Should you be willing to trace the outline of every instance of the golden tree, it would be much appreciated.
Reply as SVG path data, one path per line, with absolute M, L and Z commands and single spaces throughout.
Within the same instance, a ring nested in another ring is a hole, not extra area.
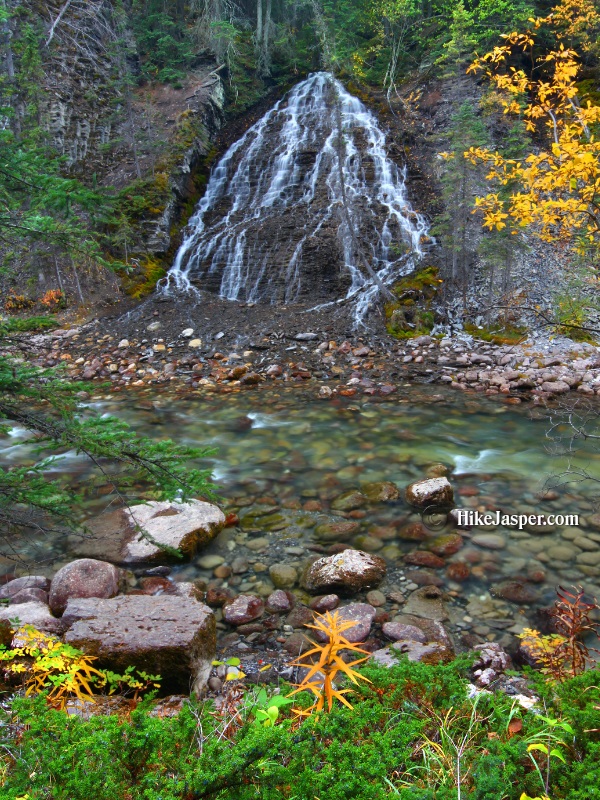
M 528 228 L 545 241 L 574 240 L 581 252 L 589 245 L 598 247 L 600 235 L 600 141 L 596 141 L 595 130 L 600 120 L 600 107 L 589 100 L 582 102 L 577 81 L 579 69 L 578 54 L 564 44 L 565 36 L 572 37 L 582 26 L 580 11 L 594 9 L 586 0 L 563 0 L 553 15 L 532 20 L 532 30 L 522 33 L 515 32 L 503 37 L 505 42 L 474 62 L 469 68 L 470 72 L 484 71 L 499 91 L 505 114 L 522 116 L 528 131 L 539 134 L 546 128 L 545 145 L 522 160 L 506 158 L 491 149 L 472 147 L 464 155 L 473 163 L 485 163 L 489 169 L 487 177 L 499 190 L 476 199 L 476 210 L 483 212 L 483 225 L 492 231 L 508 227 L 515 234 L 521 228 Z M 541 57 L 534 57 L 537 31 L 542 25 L 551 26 L 556 38 L 556 48 Z M 509 63 L 515 54 L 528 55 L 532 64 L 531 75 Z

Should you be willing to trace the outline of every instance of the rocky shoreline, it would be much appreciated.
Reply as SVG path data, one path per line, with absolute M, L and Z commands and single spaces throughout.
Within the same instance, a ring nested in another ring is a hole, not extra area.
M 320 397 L 364 395 L 386 396 L 410 382 L 447 385 L 458 390 L 480 392 L 512 404 L 524 402 L 542 403 L 568 393 L 589 397 L 600 396 L 600 347 L 564 339 L 539 339 L 514 345 L 496 345 L 462 334 L 443 338 L 427 336 L 397 341 L 385 332 L 380 319 L 370 331 L 352 330 L 342 309 L 315 309 L 308 315 L 306 306 L 273 307 L 231 303 L 212 296 L 194 304 L 155 296 L 129 313 L 41 335 L 16 337 L 11 350 L 42 367 L 63 365 L 70 379 L 110 382 L 116 392 L 127 387 L 151 387 L 168 385 L 194 391 L 235 391 L 275 382 L 312 384 Z

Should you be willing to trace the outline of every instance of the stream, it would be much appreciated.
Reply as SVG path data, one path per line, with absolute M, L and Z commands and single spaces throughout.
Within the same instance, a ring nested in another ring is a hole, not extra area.
M 228 528 L 190 563 L 174 565 L 174 580 L 194 580 L 267 596 L 274 588 L 267 571 L 272 564 L 285 564 L 300 570 L 308 557 L 343 543 L 384 556 L 389 571 L 382 591 L 407 590 L 431 581 L 442 586 L 452 599 L 452 622 L 493 639 L 507 630 L 517 632 L 532 621 L 535 608 L 552 603 L 556 585 L 583 584 L 587 591 L 600 594 L 600 526 L 593 501 L 598 488 L 591 482 L 561 485 L 543 501 L 538 498 L 547 481 L 566 467 L 565 459 L 548 453 L 547 420 L 531 418 L 533 412 L 454 392 L 413 385 L 392 400 L 341 398 L 334 401 L 317 400 L 313 389 L 301 386 L 199 396 L 133 394 L 97 397 L 91 405 L 96 412 L 115 414 L 135 425 L 136 431 L 154 437 L 169 437 L 190 445 L 217 447 L 218 453 L 202 465 L 211 466 L 225 512 L 239 515 L 239 525 Z M 431 539 L 452 529 L 430 530 L 424 543 L 411 540 L 410 526 L 421 519 L 402 499 L 405 485 L 425 476 L 429 466 L 440 463 L 448 467 L 458 507 L 528 514 L 578 514 L 580 525 L 550 529 L 475 528 L 464 532 L 465 546 L 445 560 L 444 568 L 430 569 L 406 565 L 402 559 L 408 552 L 425 549 Z M 115 500 L 105 487 L 87 483 L 90 466 L 71 452 L 53 467 L 73 482 L 73 489 L 83 493 L 82 517 L 99 513 Z M 22 555 L 37 562 L 35 568 L 50 574 L 73 557 L 64 536 L 47 534 L 46 538 L 13 543 Z M 341 494 L 379 481 L 392 481 L 401 489 L 401 500 L 370 503 L 345 513 L 330 508 Z M 15 430 L 1 453 L 3 461 L 37 459 L 30 445 Z M 516 579 L 526 588 L 526 600 L 515 603 L 498 596 L 496 587 Z M 600 452 L 581 452 L 575 461 L 600 478 Z M 349 519 L 356 523 L 356 530 L 346 537 L 332 537 L 327 525 Z M 238 569 L 227 579 L 214 577 L 213 570 L 237 559 Z M 493 534 L 491 543 L 474 543 L 471 538 L 483 534 Z M 13 570 L 11 562 L 4 562 L 3 570 Z

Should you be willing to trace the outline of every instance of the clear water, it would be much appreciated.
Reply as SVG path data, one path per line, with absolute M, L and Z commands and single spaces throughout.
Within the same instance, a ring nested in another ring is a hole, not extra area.
M 589 537 L 587 548 L 600 548 L 600 533 L 587 521 L 595 511 L 594 496 L 598 490 L 592 482 L 560 486 L 558 499 L 548 502 L 536 498 L 546 481 L 562 472 L 567 462 L 547 452 L 546 423 L 526 409 L 510 407 L 482 398 L 412 386 L 406 394 L 382 401 L 353 398 L 326 401 L 315 399 L 315 389 L 302 386 L 200 396 L 117 395 L 94 402 L 96 412 L 117 414 L 148 436 L 173 438 L 180 442 L 219 448 L 211 463 L 226 512 L 238 512 L 242 527 L 226 529 L 204 554 L 219 554 L 228 562 L 241 553 L 260 565 L 253 574 L 242 576 L 236 587 L 266 593 L 271 587 L 267 569 L 271 563 L 286 561 L 301 565 L 320 543 L 314 527 L 339 516 L 329 509 L 330 500 L 343 492 L 373 481 L 393 481 L 403 490 L 408 483 L 424 476 L 429 465 L 441 462 L 452 470 L 450 477 L 460 506 L 501 510 L 506 513 L 579 513 L 581 528 L 540 533 L 499 528 L 493 531 L 506 537 L 506 547 L 491 551 L 468 541 L 479 529 L 466 534 L 465 547 L 448 560 L 470 562 L 473 575 L 463 584 L 454 583 L 443 569 L 435 571 L 462 609 L 488 595 L 491 586 L 506 578 L 526 578 L 535 571 L 543 573 L 533 587 L 542 606 L 552 600 L 556 584 L 582 584 L 591 593 L 599 593 L 600 566 L 581 564 L 576 555 L 586 551 L 572 543 L 578 536 Z M 388 562 L 388 587 L 402 586 L 408 569 L 401 558 L 406 552 L 423 547 L 388 533 L 420 518 L 401 501 L 367 505 L 358 516 L 361 531 L 351 544 L 375 548 Z M 83 460 L 70 452 L 55 468 L 84 490 L 83 516 L 97 513 L 115 500 L 102 485 L 86 485 L 89 469 Z M 47 562 L 42 568 L 50 572 L 69 558 L 65 537 L 48 536 L 34 546 L 22 544 L 22 553 Z M 4 463 L 35 457 L 17 431 L 1 451 Z M 178 580 L 214 577 L 196 561 L 174 568 Z M 580 452 L 579 463 L 600 479 L 600 453 Z M 515 605 L 506 606 L 517 624 L 528 622 Z M 267 543 L 258 553 L 247 545 L 260 537 Z M 319 500 L 323 511 L 305 510 L 304 504 Z M 389 529 L 385 539 L 377 541 L 382 527 Z M 4 561 L 6 572 L 13 568 Z

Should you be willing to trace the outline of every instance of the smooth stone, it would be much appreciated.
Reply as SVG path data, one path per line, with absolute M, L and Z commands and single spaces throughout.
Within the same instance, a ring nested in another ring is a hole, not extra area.
M 231 625 L 239 625 L 248 623 L 260 617 L 264 610 L 264 604 L 263 600 L 255 596 L 241 594 L 223 606 L 223 615 L 224 621 Z
M 281 589 L 277 589 L 269 594 L 266 601 L 266 611 L 269 613 L 288 613 L 294 608 L 294 598 L 292 594 Z
M 196 563 L 201 569 L 211 570 L 224 564 L 225 560 L 224 558 L 218 555 L 206 555 L 199 558 Z
M 361 486 L 361 490 L 371 502 L 386 502 L 398 500 L 400 496 L 400 491 L 396 485 L 388 480 L 383 482 L 376 482 L 364 484 Z
M 297 570 L 293 567 L 285 564 L 274 564 L 269 569 L 269 575 L 275 587 L 281 589 L 287 589 L 294 586 L 298 578 Z
M 386 603 L 386 597 L 384 593 L 379 590 L 370 590 L 366 595 L 367 604 L 368 603 L 376 608 L 383 607 Z
M 382 631 L 385 637 L 393 641 L 398 641 L 405 640 L 426 643 L 428 639 L 421 629 L 414 626 L 396 622 L 385 622 L 382 627 Z
M 339 622 L 351 622 L 355 624 L 343 631 L 342 635 L 348 642 L 355 643 L 361 642 L 367 639 L 369 634 L 377 611 L 371 605 L 364 603 L 352 603 L 343 607 L 337 611 Z M 327 635 L 321 631 L 317 631 L 315 635 L 319 641 L 327 641 Z
M 310 602 L 309 607 L 318 613 L 323 613 L 327 611 L 333 611 L 339 606 L 340 600 L 339 596 L 335 594 L 329 594 L 313 598 Z
M 384 560 L 376 555 L 356 550 L 347 549 L 342 552 L 317 560 L 305 568 L 301 580 L 301 584 L 310 594 L 318 594 L 330 592 L 345 594 L 353 594 L 364 589 L 374 588 L 380 584 L 385 576 L 387 568 Z
M 193 556 L 197 550 L 209 544 L 225 526 L 226 517 L 216 505 L 196 500 L 192 500 L 185 503 L 151 501 L 145 504 L 116 510 L 86 521 L 86 527 L 91 536 L 84 538 L 73 536 L 69 539 L 76 553 L 84 556 L 101 558 L 117 564 L 141 564 L 172 559 L 164 547 L 178 550 L 188 557 Z M 148 539 L 138 528 L 147 532 Z
M 73 561 L 61 568 L 55 575 L 51 583 L 49 595 L 49 605 L 54 615 L 61 616 L 70 598 L 98 598 L 107 599 L 118 595 L 120 572 L 112 563 L 87 558 Z
M 443 593 L 439 587 L 433 586 L 424 586 L 412 592 L 407 599 L 406 603 L 403 610 L 406 614 L 422 617 L 429 620 L 442 621 L 449 618 L 448 613 L 443 600 Z
M 506 547 L 506 539 L 502 534 L 488 533 L 478 533 L 472 536 L 471 541 L 474 544 L 487 549 L 498 550 L 502 549 Z
M 529 604 L 537 601 L 539 597 L 537 592 L 527 585 L 519 581 L 513 580 L 507 580 L 497 584 L 493 585 L 490 590 L 492 594 L 510 602 L 518 604 Z
M 28 602 L 40 602 L 48 605 L 48 593 L 42 589 L 33 587 L 30 588 L 25 588 L 10 596 L 9 601 L 10 605 L 17 605 Z
M 360 530 L 360 523 L 353 521 L 336 522 L 326 523 L 319 525 L 315 528 L 315 535 L 320 541 L 327 542 L 346 542 L 355 534 Z
M 362 492 L 355 490 L 350 490 L 335 498 L 331 503 L 331 509 L 339 511 L 349 511 L 359 509 L 368 503 L 368 499 Z

